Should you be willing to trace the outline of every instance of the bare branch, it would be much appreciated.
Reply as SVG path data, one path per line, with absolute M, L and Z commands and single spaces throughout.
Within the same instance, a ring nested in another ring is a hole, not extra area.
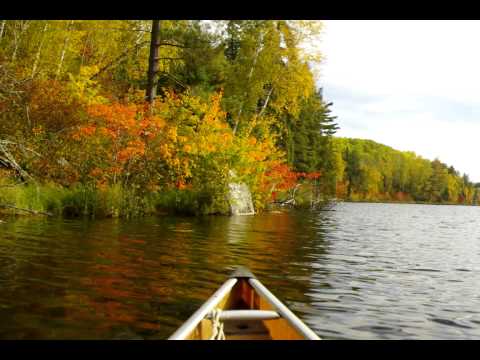
M 167 72 L 163 71 L 158 72 L 161 73 L 165 76 L 175 81 L 175 82 L 181 86 L 185 89 L 189 89 L 189 87 L 188 86 L 184 84 L 171 74 Z
M 94 79 L 106 70 L 116 63 L 121 60 L 126 56 L 128 55 L 128 53 L 139 48 L 148 43 L 148 41 L 142 41 L 144 42 L 140 42 L 129 48 L 128 48 L 123 52 L 116 58 L 109 63 L 103 67 L 96 73 L 90 77 L 90 80 Z
M 155 60 L 183 60 L 182 58 L 166 57 L 156 57 Z
M 184 45 L 172 43 L 166 42 L 160 42 L 160 46 L 169 46 L 182 48 L 186 48 L 186 46 Z

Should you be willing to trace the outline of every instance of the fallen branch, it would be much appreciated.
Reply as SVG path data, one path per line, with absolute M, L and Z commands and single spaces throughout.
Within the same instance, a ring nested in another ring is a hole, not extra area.
M 0 162 L 2 166 L 6 166 L 16 171 L 20 176 L 23 182 L 27 178 L 34 181 L 34 178 L 21 167 L 16 161 L 14 157 L 6 147 L 8 145 L 14 144 L 20 147 L 21 150 L 25 152 L 25 150 L 30 151 L 36 155 L 40 155 L 32 150 L 24 147 L 17 143 L 12 142 L 8 140 L 0 140 Z
M 10 184 L 0 185 L 0 188 L 4 188 L 13 187 L 20 186 L 18 185 L 24 184 L 28 182 L 27 180 L 19 182 L 18 182 L 14 184 Z M 1 158 L 0 160 L 1 162 Z
M 15 206 L 7 204 L 0 204 L 0 208 L 7 208 L 22 211 L 24 211 L 32 214 L 39 215 L 53 216 L 53 214 L 51 213 L 39 211 L 28 209 L 23 208 L 19 208 Z

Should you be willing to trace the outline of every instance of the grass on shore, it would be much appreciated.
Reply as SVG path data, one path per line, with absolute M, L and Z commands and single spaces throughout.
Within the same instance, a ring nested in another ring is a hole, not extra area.
M 37 214 L 46 214 L 54 216 L 99 218 L 110 217 L 116 217 L 129 218 L 158 213 L 169 213 L 185 215 L 222 214 L 228 213 L 229 209 L 226 201 L 221 201 L 207 193 L 200 193 L 189 190 L 174 190 L 154 192 L 145 192 L 141 195 L 133 189 L 124 187 L 118 184 L 102 188 L 80 184 L 68 188 L 54 183 L 36 184 L 21 184 L 15 186 L 0 178 L 0 211 L 5 214 L 11 214 L 15 215 L 32 213 Z

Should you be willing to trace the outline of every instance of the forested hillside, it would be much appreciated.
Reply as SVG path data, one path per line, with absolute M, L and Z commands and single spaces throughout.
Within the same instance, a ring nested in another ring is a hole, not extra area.
M 345 199 L 355 200 L 380 201 L 384 200 L 441 203 L 478 204 L 480 196 L 480 184 L 475 185 L 469 180 L 468 175 L 459 173 L 453 166 L 449 166 L 437 159 L 431 161 L 418 156 L 413 152 L 402 152 L 370 140 L 335 138 L 334 143 L 335 151 L 342 155 L 337 170 L 337 197 Z

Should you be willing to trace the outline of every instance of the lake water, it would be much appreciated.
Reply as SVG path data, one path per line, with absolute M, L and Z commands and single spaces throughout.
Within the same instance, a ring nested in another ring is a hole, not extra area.
M 349 203 L 339 203 L 329 211 L 291 211 L 268 213 L 255 216 L 190 218 L 157 217 L 131 221 L 112 219 L 94 221 L 23 218 L 0 224 L 0 339 L 165 339 L 193 313 L 222 283 L 235 265 L 247 265 L 267 287 L 285 303 L 320 336 L 327 339 L 480 339 L 480 207 Z

